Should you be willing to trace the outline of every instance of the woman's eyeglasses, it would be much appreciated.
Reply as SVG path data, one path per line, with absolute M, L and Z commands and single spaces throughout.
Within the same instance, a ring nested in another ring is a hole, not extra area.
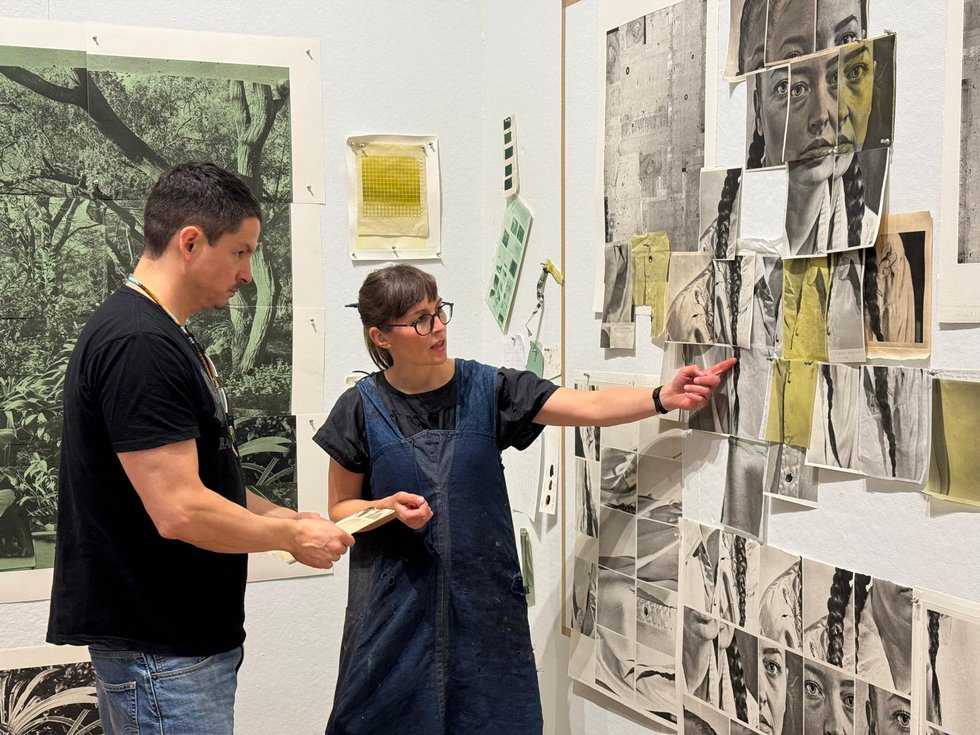
M 449 302 L 443 302 L 434 314 L 424 314 L 420 316 L 411 323 L 403 324 L 393 324 L 379 325 L 380 328 L 401 327 L 412 327 L 421 336 L 428 336 L 433 330 L 436 317 L 444 325 L 448 324 L 452 318 L 453 310 L 453 303 Z

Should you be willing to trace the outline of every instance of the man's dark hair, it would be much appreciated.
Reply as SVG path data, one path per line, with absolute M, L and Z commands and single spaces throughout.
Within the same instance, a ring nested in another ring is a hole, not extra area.
M 201 162 L 189 162 L 176 165 L 163 172 L 151 190 L 144 209 L 144 252 L 154 259 L 162 256 L 172 236 L 185 226 L 195 225 L 201 228 L 208 240 L 212 244 L 225 233 L 237 231 L 244 219 L 255 217 L 261 222 L 260 205 L 243 180 L 238 176 L 211 163 Z

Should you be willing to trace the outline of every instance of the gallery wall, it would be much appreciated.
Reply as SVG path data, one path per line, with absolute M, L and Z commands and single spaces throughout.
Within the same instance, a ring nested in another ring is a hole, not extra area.
M 773 500 L 768 524 L 768 543 L 817 560 L 976 601 L 980 599 L 980 579 L 976 574 L 980 548 L 975 541 L 980 530 L 980 515 L 965 506 L 927 500 L 912 484 L 857 479 L 821 469 L 819 508 L 803 511 Z M 871 0 L 869 37 L 890 29 L 898 34 L 896 123 L 894 148 L 885 208 L 892 213 L 930 210 L 935 224 L 933 261 L 938 263 L 945 221 L 955 222 L 957 205 L 943 209 L 941 198 L 945 73 L 950 62 L 953 74 L 959 74 L 959 61 L 936 50 L 946 47 L 946 4 L 938 1 L 911 5 L 890 0 Z M 662 351 L 641 337 L 650 322 L 638 318 L 636 351 L 599 350 L 599 323 L 591 311 L 595 253 L 602 232 L 595 216 L 595 186 L 569 187 L 567 207 L 569 323 L 590 326 L 568 331 L 568 368 L 641 372 L 657 371 Z M 602 134 L 596 110 L 601 106 L 603 57 L 596 39 L 600 3 L 584 0 L 568 8 L 568 88 L 569 105 L 567 182 L 596 181 L 596 146 Z M 728 45 L 728 2 L 708 3 L 709 26 L 718 15 L 715 61 L 707 70 L 710 106 L 713 93 L 717 119 L 706 131 L 706 165 L 737 166 L 744 159 L 745 85 L 732 86 L 722 80 L 722 66 Z M 685 515 L 708 521 L 708 507 L 716 507 L 724 484 L 724 463 L 715 460 L 718 441 L 695 431 L 686 443 Z M 980 338 L 975 327 L 941 328 L 934 322 L 932 360 L 902 363 L 933 368 L 976 368 Z M 610 714 L 589 701 L 583 704 L 584 732 L 625 734 L 648 731 L 625 716 Z M 639 3 L 637 16 L 667 3 Z
M 457 304 L 450 332 L 452 354 L 497 363 L 502 359 L 502 334 L 482 300 L 502 217 L 500 124 L 505 115 L 517 115 L 522 195 L 536 216 L 508 332 L 521 332 L 535 304 L 534 285 L 544 259 L 560 260 L 561 8 L 557 0 L 300 2 L 163 2 L 150 4 L 102 0 L 0 0 L 0 16 L 316 38 L 321 44 L 326 205 L 322 217 L 324 279 L 328 317 L 325 338 L 325 409 L 339 395 L 348 372 L 371 369 L 354 312 L 346 308 L 372 264 L 352 264 L 347 254 L 343 148 L 346 136 L 376 132 L 438 135 L 441 149 L 443 249 L 441 261 L 422 264 L 439 278 L 442 295 Z M 774 506 L 769 526 L 769 542 L 808 557 L 980 601 L 980 515 L 931 501 L 899 484 L 860 482 L 822 471 L 819 509 L 802 512 Z M 346 597 L 346 568 L 343 561 L 334 576 L 250 584 L 247 594 L 247 656 L 241 675 L 237 714 L 240 733 L 321 733 L 330 707 Z M 657 373 L 662 351 L 643 336 L 649 323 L 640 318 L 635 352 L 599 349 L 599 321 L 592 311 L 595 253 L 602 240 L 594 205 L 602 60 L 598 38 L 598 0 L 582 0 L 568 8 L 566 332 L 566 371 L 593 370 Z M 945 27 L 945 3 L 872 0 L 871 32 L 892 29 L 899 33 L 896 143 L 887 202 L 890 212 L 932 210 L 939 248 L 944 215 L 940 200 Z M 559 518 L 536 515 L 541 443 L 520 454 L 510 449 L 504 456 L 516 526 L 531 533 L 536 596 L 530 614 L 548 733 L 619 735 L 648 732 L 639 718 L 567 680 L 567 639 L 561 635 L 561 527 Z M 706 132 L 716 165 L 734 164 L 742 158 L 744 91 L 722 82 L 717 64 L 707 74 L 717 109 L 718 125 Z M 43 642 L 47 603 L 25 603 L 0 607 L 0 648 L 37 645 Z M 973 328 L 934 331 L 932 367 L 969 367 L 978 364 L 980 336 Z M 685 498 L 687 511 L 697 516 L 698 494 L 720 486 L 717 466 L 692 464 Z M 545 346 L 559 342 L 558 284 L 548 280 L 539 336 Z M 727 3 L 721 3 L 716 59 L 723 60 L 727 38 Z M 710 448 L 694 446 L 692 454 L 703 455 Z

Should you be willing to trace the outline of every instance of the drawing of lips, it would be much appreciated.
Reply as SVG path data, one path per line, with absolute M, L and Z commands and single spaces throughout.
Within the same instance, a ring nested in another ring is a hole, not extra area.
M 829 155 L 833 152 L 834 147 L 828 140 L 821 138 L 816 138 L 803 152 L 804 157 L 819 157 Z

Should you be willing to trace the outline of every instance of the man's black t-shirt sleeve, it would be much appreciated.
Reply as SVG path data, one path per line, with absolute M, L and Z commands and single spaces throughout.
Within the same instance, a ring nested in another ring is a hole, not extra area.
M 108 435 L 115 452 L 122 452 L 149 449 L 200 437 L 199 414 L 196 405 L 201 393 L 186 356 L 174 342 L 160 335 L 140 333 L 115 340 L 104 346 L 93 362 L 89 382 L 99 392 L 94 396 L 101 407 Z

